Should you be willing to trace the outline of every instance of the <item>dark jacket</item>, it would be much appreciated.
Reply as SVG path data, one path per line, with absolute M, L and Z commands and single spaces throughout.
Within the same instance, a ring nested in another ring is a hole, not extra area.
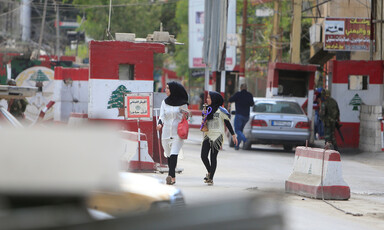
M 236 93 L 231 97 L 229 98 L 229 102 L 235 102 L 236 114 L 239 114 L 244 116 L 249 117 L 250 111 L 250 107 L 254 105 L 253 95 L 246 90 L 244 89 Z

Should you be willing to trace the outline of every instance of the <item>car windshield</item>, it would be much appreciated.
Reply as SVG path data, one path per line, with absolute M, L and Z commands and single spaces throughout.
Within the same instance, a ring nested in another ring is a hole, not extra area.
M 253 112 L 262 113 L 275 113 L 294 114 L 303 114 L 303 112 L 300 107 L 296 102 L 284 101 L 258 101 L 253 108 Z

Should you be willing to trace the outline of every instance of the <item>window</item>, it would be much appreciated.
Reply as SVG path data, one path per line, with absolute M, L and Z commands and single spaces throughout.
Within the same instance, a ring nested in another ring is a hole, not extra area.
M 278 95 L 282 96 L 299 97 L 306 97 L 308 92 L 309 77 L 310 73 L 309 72 L 301 71 L 283 70 L 279 70 L 279 78 L 278 82 L 279 86 L 279 90 Z
M 258 101 L 253 108 L 253 112 L 262 113 L 276 113 L 295 114 L 303 114 L 303 112 L 301 108 L 298 103 L 287 101 Z
M 348 82 L 348 90 L 368 90 L 369 75 L 349 75 Z
M 119 67 L 119 79 L 122 80 L 134 80 L 134 65 L 128 64 L 120 64 Z

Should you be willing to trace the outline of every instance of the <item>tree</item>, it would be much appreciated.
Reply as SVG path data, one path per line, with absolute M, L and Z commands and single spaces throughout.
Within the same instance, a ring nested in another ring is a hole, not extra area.
M 177 5 L 175 19 L 176 23 L 178 24 L 180 28 L 180 32 L 178 35 L 177 40 L 182 43 L 184 43 L 184 45 L 182 45 L 176 46 L 176 50 L 174 58 L 175 62 L 177 66 L 176 68 L 176 72 L 178 76 L 185 76 L 189 78 L 188 54 L 188 0 L 182 0 L 177 3 Z
M 177 32 L 176 24 L 173 22 L 174 8 L 171 4 L 165 4 L 158 2 L 152 3 L 148 1 L 126 0 L 114 0 L 113 2 L 110 21 L 109 18 L 109 0 L 74 0 L 73 3 L 77 8 L 82 9 L 86 16 L 86 20 L 82 26 L 85 30 L 88 36 L 98 40 L 104 40 L 108 39 L 106 32 L 108 28 L 108 22 L 110 22 L 110 32 L 113 37 L 116 32 L 123 33 L 135 33 L 137 37 L 146 37 L 147 35 L 159 30 L 160 23 L 163 23 L 164 29 L 173 32 Z
M 107 109 L 117 108 L 119 111 L 118 117 L 119 116 L 124 116 L 124 98 L 125 94 L 130 92 L 132 91 L 127 90 L 127 89 L 124 85 L 120 85 L 117 89 L 113 91 L 109 99 Z

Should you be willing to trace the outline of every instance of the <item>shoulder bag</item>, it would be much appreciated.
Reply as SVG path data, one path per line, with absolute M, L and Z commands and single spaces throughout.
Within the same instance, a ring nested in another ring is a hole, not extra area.
M 188 137 L 189 127 L 187 119 L 186 119 L 184 115 L 182 119 L 179 123 L 178 126 L 177 133 L 181 140 L 182 139 L 187 139 Z

